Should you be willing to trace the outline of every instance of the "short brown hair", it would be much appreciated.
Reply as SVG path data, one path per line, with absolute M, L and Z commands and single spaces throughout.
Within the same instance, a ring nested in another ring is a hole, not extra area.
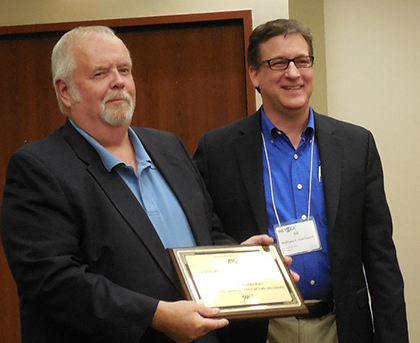
M 308 27 L 301 23 L 295 20 L 285 19 L 277 19 L 260 25 L 254 29 L 249 38 L 248 55 L 247 57 L 248 65 L 252 67 L 259 68 L 261 61 L 261 44 L 272 38 L 281 35 L 287 36 L 289 34 L 297 33 L 302 35 L 308 45 L 309 55 L 313 56 L 313 51 L 312 36 Z

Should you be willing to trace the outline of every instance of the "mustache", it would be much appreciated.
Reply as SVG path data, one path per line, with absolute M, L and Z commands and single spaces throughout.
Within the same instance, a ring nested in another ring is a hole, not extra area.
M 132 106 L 133 100 L 131 96 L 127 91 L 123 90 L 119 90 L 115 91 L 106 96 L 103 101 L 104 103 L 118 99 L 128 101 Z

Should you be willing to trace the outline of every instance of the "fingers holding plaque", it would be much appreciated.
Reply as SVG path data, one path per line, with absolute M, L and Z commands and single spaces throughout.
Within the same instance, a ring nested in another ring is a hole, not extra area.
M 309 313 L 284 261 L 282 256 L 276 246 L 271 246 L 218 246 L 169 249 L 170 254 L 178 274 L 186 298 L 209 307 L 217 307 L 221 310 L 219 317 L 231 319 L 266 318 L 273 317 L 303 315 Z

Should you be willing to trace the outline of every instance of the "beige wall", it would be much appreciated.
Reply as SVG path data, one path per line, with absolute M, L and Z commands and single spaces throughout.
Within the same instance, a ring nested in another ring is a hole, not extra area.
M 324 0 L 328 102 L 328 115 L 368 127 L 373 132 L 382 158 L 387 195 L 394 221 L 394 235 L 400 263 L 405 280 L 411 342 L 420 342 L 420 296 L 419 287 L 420 283 L 419 262 L 420 228 L 416 215 L 420 213 L 420 142 L 417 136 L 420 126 L 420 40 L 418 36 L 420 29 L 420 0 Z

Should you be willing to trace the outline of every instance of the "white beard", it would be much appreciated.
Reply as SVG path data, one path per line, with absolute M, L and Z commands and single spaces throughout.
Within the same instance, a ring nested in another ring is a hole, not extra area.
M 113 126 L 120 126 L 125 125 L 131 122 L 133 115 L 134 111 L 134 107 L 133 100 L 130 94 L 124 90 L 119 90 L 109 95 L 102 101 L 101 106 L 101 110 L 100 114 L 102 119 L 107 123 Z M 114 99 L 123 99 L 127 101 L 123 103 L 116 106 L 114 104 L 112 108 L 107 108 L 107 102 Z

